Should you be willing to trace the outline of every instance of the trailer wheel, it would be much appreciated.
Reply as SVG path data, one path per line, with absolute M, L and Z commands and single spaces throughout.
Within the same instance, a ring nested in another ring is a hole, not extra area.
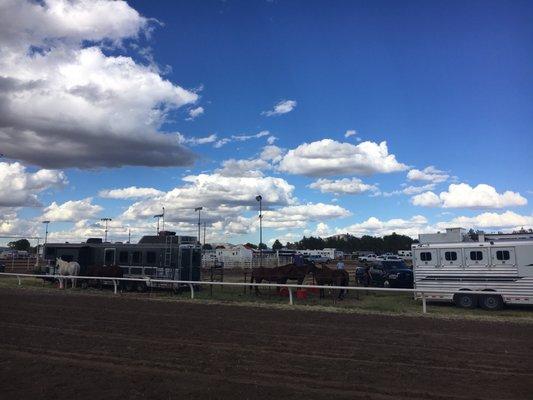
M 496 294 L 492 294 L 488 295 L 485 295 L 481 296 L 479 302 L 482 309 L 493 311 L 498 310 L 502 308 L 503 306 L 503 300 L 501 296 Z
M 477 307 L 477 302 L 478 304 L 477 298 L 475 295 L 463 293 L 459 293 L 454 295 L 454 301 L 456 305 L 457 306 L 461 308 L 468 309 L 473 309 Z
M 148 288 L 145 282 L 138 282 L 136 286 L 136 288 L 137 292 L 142 293 L 146 292 Z

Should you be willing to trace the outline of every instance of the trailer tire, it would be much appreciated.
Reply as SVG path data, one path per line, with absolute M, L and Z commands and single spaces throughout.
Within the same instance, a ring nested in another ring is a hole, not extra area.
M 476 296 L 471 294 L 463 293 L 459 293 L 455 294 L 453 299 L 456 306 L 466 309 L 472 309 L 476 308 L 478 304 L 478 300 Z
M 146 283 L 144 282 L 138 282 L 135 287 L 135 290 L 136 288 L 137 292 L 142 293 L 146 292 L 148 288 Z
M 492 294 L 488 295 L 482 295 L 479 300 L 480 307 L 486 310 L 493 311 L 500 310 L 503 306 L 503 300 L 501 296 L 496 294 Z

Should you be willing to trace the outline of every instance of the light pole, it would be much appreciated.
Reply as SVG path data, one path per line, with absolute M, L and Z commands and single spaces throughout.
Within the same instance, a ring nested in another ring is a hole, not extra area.
M 44 244 L 48 243 L 47 242 L 48 230 L 48 226 L 50 222 L 49 220 L 42 221 L 43 224 L 45 224 L 45 235 Z
M 201 243 L 201 235 L 200 231 L 201 227 L 201 210 L 203 210 L 203 207 L 196 207 L 195 209 L 195 213 L 197 210 L 198 214 L 198 236 L 197 240 L 200 245 Z
M 162 207 L 162 230 L 165 231 L 165 207 Z
M 257 195 L 255 199 L 259 202 L 259 214 L 260 234 L 260 240 L 259 244 L 260 256 L 260 267 L 262 267 L 263 252 L 262 245 L 263 241 L 262 236 L 262 197 L 261 195 Z
M 103 218 L 101 218 L 101 222 L 102 220 L 105 224 L 105 235 L 104 242 L 107 242 L 108 226 L 108 222 L 112 221 L 112 219 L 107 217 Z
M 157 218 L 157 235 L 159 235 L 159 222 L 161 217 L 162 219 L 163 215 L 164 214 L 157 214 L 156 216 L 155 214 L 153 218 Z

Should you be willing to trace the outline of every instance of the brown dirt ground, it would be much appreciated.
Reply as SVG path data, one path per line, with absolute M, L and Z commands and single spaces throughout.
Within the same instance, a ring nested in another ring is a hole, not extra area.
M 27 289 L 0 289 L 0 399 L 177 399 L 181 398 L 252 399 L 307 399 L 311 398 L 384 399 L 529 399 L 533 398 L 533 325 L 492 322 L 297 311 L 225 305 L 214 305 L 81 295 L 61 292 L 46 293 Z

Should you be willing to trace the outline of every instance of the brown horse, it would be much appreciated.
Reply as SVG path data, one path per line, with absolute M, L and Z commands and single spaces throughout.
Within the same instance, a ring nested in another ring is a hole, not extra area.
M 284 266 L 269 268 L 264 267 L 254 268 L 252 271 L 250 283 L 261 283 L 264 281 L 271 283 L 286 284 L 288 280 L 295 280 L 300 286 L 304 282 L 305 278 L 315 267 L 313 263 L 307 263 L 303 265 L 289 264 Z M 255 285 L 255 293 L 259 295 L 259 288 Z
M 324 286 L 324 285 L 339 286 L 349 286 L 349 275 L 347 271 L 337 269 L 333 270 L 322 264 L 322 268 L 315 267 L 312 271 L 314 275 L 317 285 Z M 340 290 L 339 293 L 338 298 L 342 300 L 346 294 L 346 290 Z M 324 291 L 321 287 L 320 292 L 320 299 L 325 297 Z
M 120 266 L 116 265 L 107 266 L 97 265 L 91 265 L 86 268 L 85 275 L 91 277 L 121 278 L 123 277 L 123 270 Z M 87 287 L 90 283 L 94 282 L 98 288 L 102 288 L 103 280 L 90 280 L 82 282 L 82 287 Z

